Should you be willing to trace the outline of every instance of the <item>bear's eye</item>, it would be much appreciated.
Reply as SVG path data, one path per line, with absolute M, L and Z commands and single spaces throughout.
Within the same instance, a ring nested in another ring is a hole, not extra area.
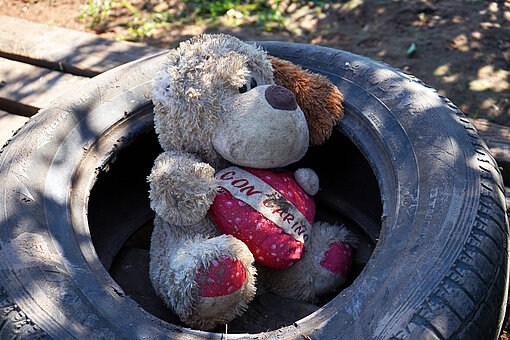
M 250 84 L 251 89 L 255 88 L 257 85 L 257 81 L 253 78 L 252 77 Z
M 238 88 L 239 92 L 239 93 L 243 93 L 247 92 L 247 86 L 245 83 L 242 87 Z

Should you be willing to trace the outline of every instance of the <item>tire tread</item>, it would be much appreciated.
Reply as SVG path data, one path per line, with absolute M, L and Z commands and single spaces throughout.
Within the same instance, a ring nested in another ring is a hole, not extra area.
M 37 326 L 13 301 L 7 294 L 3 287 L 0 287 L 0 339 L 17 339 L 21 338 L 26 339 L 48 339 L 50 338 L 47 333 Z

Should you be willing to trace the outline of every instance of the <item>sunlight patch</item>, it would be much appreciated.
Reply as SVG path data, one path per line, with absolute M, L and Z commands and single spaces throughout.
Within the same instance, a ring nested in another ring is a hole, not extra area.
M 469 85 L 470 90 L 475 91 L 479 91 L 492 90 L 496 92 L 504 91 L 510 89 L 510 85 L 509 81 L 510 72 L 501 69 L 495 70 L 492 65 L 486 65 L 479 69 L 478 74 L 478 79 L 471 81 Z

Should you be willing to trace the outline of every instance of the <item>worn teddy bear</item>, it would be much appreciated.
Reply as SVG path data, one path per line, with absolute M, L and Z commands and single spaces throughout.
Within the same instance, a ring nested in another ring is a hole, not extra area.
M 241 237 L 223 234 L 208 213 L 215 200 L 220 200 L 219 180 L 233 178 L 232 172 L 249 176 L 251 181 L 257 181 L 288 207 L 291 199 L 281 195 L 262 178 L 269 170 L 284 167 L 301 159 L 310 145 L 320 144 L 327 138 L 342 115 L 342 96 L 325 77 L 306 72 L 289 62 L 270 57 L 261 49 L 230 36 L 204 34 L 183 43 L 169 53 L 166 62 L 156 76 L 153 87 L 155 129 L 164 152 L 157 159 L 149 177 L 151 206 L 156 215 L 151 244 L 150 276 L 156 292 L 173 311 L 189 326 L 206 330 L 225 323 L 242 314 L 256 293 L 255 261 L 259 261 Z M 259 279 L 265 287 L 282 296 L 308 300 L 343 283 L 352 257 L 350 234 L 345 228 L 318 222 L 313 224 L 313 216 L 294 207 L 292 218 L 298 220 L 302 214 L 312 227 L 305 240 L 299 232 L 272 226 L 282 236 L 266 247 L 294 244 L 303 248 L 287 259 L 286 268 L 268 269 L 259 267 Z M 317 175 L 310 169 L 300 169 L 293 175 L 276 171 L 274 176 L 281 176 L 283 182 L 289 182 L 302 196 L 315 194 L 319 188 Z M 274 264 L 281 259 L 274 257 Z

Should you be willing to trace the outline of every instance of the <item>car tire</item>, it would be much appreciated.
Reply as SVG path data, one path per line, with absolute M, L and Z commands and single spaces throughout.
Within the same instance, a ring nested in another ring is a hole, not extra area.
M 372 199 L 381 203 L 382 212 L 377 221 L 363 224 L 366 232 L 377 242 L 368 262 L 350 285 L 314 313 L 287 326 L 261 334 L 237 334 L 230 337 L 257 338 L 262 335 L 271 338 L 354 339 L 496 339 L 502 327 L 508 287 L 508 224 L 502 179 L 495 161 L 471 124 L 454 104 L 412 76 L 371 59 L 340 50 L 308 45 L 260 41 L 260 46 L 274 56 L 289 60 L 309 70 L 326 75 L 344 95 L 346 115 L 336 129 L 353 143 L 368 162 L 375 176 L 380 194 Z M 221 338 L 222 334 L 197 331 L 164 321 L 147 312 L 124 292 L 106 270 L 115 253 L 135 230 L 103 229 L 107 244 L 93 243 L 88 220 L 88 200 L 99 174 L 108 170 L 118 153 L 152 127 L 151 81 L 165 55 L 158 55 L 118 67 L 93 78 L 89 82 L 58 99 L 31 119 L 3 149 L 0 158 L 0 318 L 0 338 L 89 338 L 100 339 L 135 338 Z M 333 153 L 326 161 L 333 174 L 350 160 L 339 157 L 337 165 L 330 162 L 337 157 Z M 143 210 L 132 219 L 148 220 L 152 216 L 150 210 Z M 100 247 L 112 250 L 110 255 L 98 255 Z M 326 187 L 322 197 L 329 197 Z

